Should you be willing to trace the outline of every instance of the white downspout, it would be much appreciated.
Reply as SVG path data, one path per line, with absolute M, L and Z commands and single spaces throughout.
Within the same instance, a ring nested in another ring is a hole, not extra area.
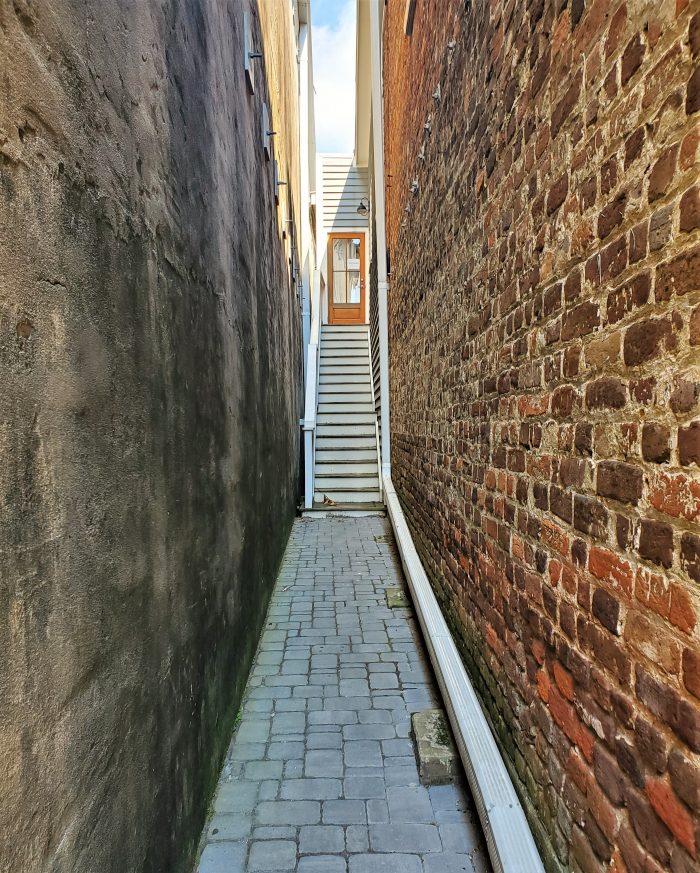
M 384 155 L 381 34 L 379 3 L 375 0 L 370 3 L 370 16 L 372 129 L 373 133 L 374 201 L 373 208 L 377 246 L 378 306 L 380 391 L 381 447 L 382 476 L 391 476 L 389 380 L 387 257 L 386 246 L 384 180 Z
M 301 213 L 300 254 L 302 262 L 302 329 L 304 373 L 304 385 L 308 377 L 307 360 L 307 350 L 310 342 L 311 322 L 311 237 L 309 217 L 310 188 L 309 169 L 309 151 L 310 147 L 309 124 L 310 81 L 309 58 L 309 23 L 301 23 L 299 27 L 299 93 L 300 187 Z

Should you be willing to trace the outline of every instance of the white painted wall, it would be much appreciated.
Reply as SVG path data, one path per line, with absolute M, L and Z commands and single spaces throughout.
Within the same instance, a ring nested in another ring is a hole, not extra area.
M 328 322 L 328 303 L 326 291 L 328 287 L 327 253 L 329 235 L 334 232 L 355 233 L 364 239 L 365 253 L 365 322 L 369 321 L 369 269 L 370 255 L 369 217 L 360 215 L 356 212 L 362 198 L 369 202 L 368 168 L 355 166 L 353 155 L 322 153 L 317 155 L 317 192 L 316 219 L 317 263 L 321 273 L 322 301 L 322 323 Z

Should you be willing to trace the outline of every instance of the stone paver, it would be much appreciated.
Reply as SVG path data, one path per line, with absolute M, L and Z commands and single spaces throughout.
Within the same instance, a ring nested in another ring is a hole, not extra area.
M 414 711 L 441 705 L 411 608 L 389 608 L 385 589 L 403 587 L 403 578 L 388 522 L 380 517 L 299 519 L 293 528 L 242 707 L 241 718 L 220 779 L 213 814 L 205 829 L 198 873 L 453 873 L 491 873 L 488 858 L 471 797 L 465 785 L 420 786 L 409 722 Z

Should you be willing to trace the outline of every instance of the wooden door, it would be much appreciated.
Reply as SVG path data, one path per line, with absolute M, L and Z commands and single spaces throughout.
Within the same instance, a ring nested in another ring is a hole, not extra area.
M 329 302 L 329 324 L 365 324 L 365 241 L 363 233 L 335 233 L 329 236 L 328 250 Z

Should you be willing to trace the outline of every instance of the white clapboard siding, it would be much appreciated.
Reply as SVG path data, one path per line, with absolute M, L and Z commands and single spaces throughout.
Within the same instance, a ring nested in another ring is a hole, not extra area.
M 362 198 L 369 198 L 367 168 L 354 167 L 352 156 L 338 155 L 323 155 L 321 159 L 322 163 L 323 207 L 323 222 L 327 231 L 338 230 L 350 230 L 368 227 L 368 217 L 359 215 L 357 209 Z

